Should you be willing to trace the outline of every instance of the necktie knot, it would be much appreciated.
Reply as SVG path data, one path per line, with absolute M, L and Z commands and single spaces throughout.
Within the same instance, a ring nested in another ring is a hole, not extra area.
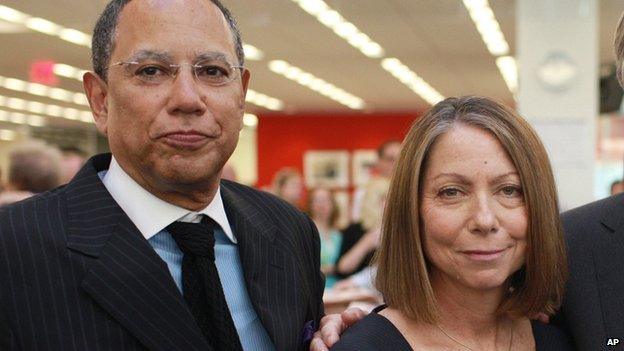
M 207 257 L 214 261 L 214 247 L 215 243 L 214 232 L 215 227 L 219 225 L 207 216 L 203 216 L 201 223 L 174 222 L 165 228 L 172 236 L 181 251 L 186 255 L 192 255 L 202 257 Z

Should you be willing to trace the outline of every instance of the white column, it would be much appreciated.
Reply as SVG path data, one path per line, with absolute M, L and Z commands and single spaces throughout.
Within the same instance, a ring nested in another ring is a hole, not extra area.
M 538 132 L 547 148 L 555 173 L 562 211 L 594 200 L 595 135 L 598 111 L 598 0 L 516 0 L 517 12 L 517 57 L 519 69 L 519 88 L 517 96 L 518 109 L 522 116 L 528 119 Z

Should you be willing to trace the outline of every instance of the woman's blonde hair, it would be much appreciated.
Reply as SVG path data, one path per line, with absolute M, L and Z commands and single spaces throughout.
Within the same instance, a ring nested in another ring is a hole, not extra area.
M 384 177 L 375 177 L 368 182 L 362 199 L 361 214 L 360 218 L 361 218 L 362 227 L 367 231 L 372 229 L 377 228 L 381 225 L 383 213 L 383 202 L 387 196 L 389 185 L 389 180 Z
M 510 278 L 513 288 L 499 307 L 498 314 L 508 313 L 517 316 L 531 316 L 541 312 L 551 314 L 560 306 L 567 273 L 567 264 L 560 220 L 554 179 L 546 151 L 537 135 L 527 122 L 509 108 L 488 98 L 469 96 L 457 98 L 449 98 L 439 103 L 413 124 L 405 140 L 390 186 L 382 229 L 382 238 L 375 260 L 378 267 L 376 286 L 383 295 L 388 305 L 401 311 L 414 320 L 435 324 L 438 317 L 437 303 L 429 278 L 428 262 L 423 252 L 420 207 L 420 192 L 428 154 L 437 138 L 458 124 L 470 125 L 488 131 L 497 138 L 513 162 L 521 178 L 528 218 L 527 247 L 524 266 Z

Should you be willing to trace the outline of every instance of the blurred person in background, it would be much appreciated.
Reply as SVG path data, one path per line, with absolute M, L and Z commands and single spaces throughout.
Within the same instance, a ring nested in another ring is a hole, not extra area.
M 71 146 L 67 146 L 65 147 L 61 147 L 62 157 L 61 163 L 62 175 L 61 183 L 64 184 L 68 183 L 77 173 L 84 165 L 87 159 L 87 154 L 82 150 L 77 147 Z
M 342 242 L 342 234 L 336 226 L 340 213 L 333 193 L 329 189 L 323 188 L 316 188 L 309 191 L 308 196 L 308 214 L 315 224 L 319 232 L 321 247 L 321 271 L 325 274 L 326 280 L 325 285 L 326 289 L 331 288 L 336 281 L 335 270 L 335 263 L 338 257 Z
M 376 284 L 386 303 L 346 331 L 332 350 L 391 350 L 395 351 L 426 350 L 573 350 L 565 334 L 556 327 L 528 319 L 538 313 L 553 314 L 560 306 L 567 272 L 565 251 L 554 179 L 545 149 L 528 123 L 507 107 L 485 97 L 448 98 L 435 106 L 413 125 L 406 138 L 388 196 L 381 243 L 376 258 L 377 271 Z
M 272 183 L 272 193 L 276 195 L 297 208 L 301 208 L 301 203 L 303 195 L 303 179 L 300 172 L 293 168 L 286 167 L 279 170 L 274 176 Z
M 378 177 L 369 181 L 363 198 L 360 221 L 353 223 L 343 230 L 343 239 L 338 259 L 336 263 L 336 274 L 340 279 L 345 278 L 366 268 L 370 263 L 374 253 L 379 244 L 380 232 L 384 207 L 389 184 L 389 180 L 384 177 Z
M 0 205 L 5 205 L 25 199 L 35 194 L 44 192 L 55 188 L 61 184 L 61 153 L 59 149 L 55 147 L 38 140 L 30 140 L 17 145 L 9 152 L 9 157 L 8 178 L 5 191 L 0 194 Z
M 617 180 L 613 182 L 612 182 L 610 186 L 610 195 L 615 195 L 624 192 L 624 181 L 622 180 Z
M 389 180 L 391 176 L 398 157 L 401 150 L 401 142 L 397 140 L 391 139 L 383 142 L 376 150 L 377 156 L 377 160 L 371 172 L 370 178 L 369 182 L 373 182 L 377 179 L 381 178 Z M 365 186 L 359 188 L 354 192 L 351 210 L 351 220 L 355 222 L 359 221 L 361 216 L 363 198 L 368 185 L 368 181 Z

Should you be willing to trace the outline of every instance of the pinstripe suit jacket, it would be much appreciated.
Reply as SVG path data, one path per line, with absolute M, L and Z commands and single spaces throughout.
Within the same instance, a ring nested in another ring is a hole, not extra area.
M 0 350 L 210 350 L 168 271 L 166 265 L 112 198 L 96 173 L 107 168 L 111 160 L 109 154 L 94 156 L 68 185 L 0 210 Z M 319 268 L 319 240 L 317 231 L 310 220 L 292 207 L 272 196 L 235 183 L 223 181 L 222 192 L 226 211 L 236 233 L 247 289 L 257 313 L 278 350 L 304 350 L 303 334 L 305 325 L 318 325 L 322 312 L 323 278 Z
M 562 213 L 562 218 L 566 240 L 570 273 L 558 323 L 564 323 L 579 350 L 624 350 L 624 193 Z M 619 338 L 620 342 L 615 346 L 607 346 L 608 338 Z

